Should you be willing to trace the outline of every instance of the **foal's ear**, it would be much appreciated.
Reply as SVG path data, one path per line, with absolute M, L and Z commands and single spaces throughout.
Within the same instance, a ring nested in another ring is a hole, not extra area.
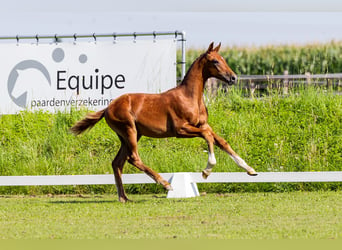
M 214 46 L 214 42 L 211 42 L 207 50 L 207 54 L 208 53 L 212 51 Z
M 218 52 L 221 46 L 221 41 L 213 50 L 216 52 Z

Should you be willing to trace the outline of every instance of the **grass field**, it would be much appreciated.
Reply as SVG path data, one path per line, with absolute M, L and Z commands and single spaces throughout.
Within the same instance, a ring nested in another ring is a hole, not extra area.
M 188 199 L 166 199 L 164 195 L 131 195 L 130 198 L 135 201 L 124 205 L 116 201 L 116 197 L 107 195 L 93 196 L 89 195 L 81 196 L 44 196 L 36 197 L 2 196 L 0 200 L 0 239 L 342 239 L 342 191 L 335 192 L 308 192 L 209 194 L 204 196 Z
M 342 95 L 338 95 L 333 91 L 312 86 L 291 92 L 286 96 L 276 92 L 262 98 L 246 98 L 239 90 L 232 88 L 227 93 L 219 92 L 217 96 L 207 99 L 209 123 L 217 133 L 228 141 L 238 154 L 259 172 L 284 171 L 342 171 Z M 76 137 L 68 132 L 73 123 L 82 117 L 86 110 L 52 114 L 41 112 L 23 112 L 17 115 L 0 117 L 0 175 L 55 175 L 100 174 L 112 173 L 111 162 L 119 148 L 120 141 L 103 120 L 90 131 L 80 136 Z M 200 172 L 206 167 L 207 157 L 207 145 L 203 139 L 177 139 L 173 138 L 153 139 L 143 137 L 139 143 L 139 151 L 143 161 L 154 170 L 160 172 Z M 254 184 L 244 185 L 227 183 L 223 185 L 207 184 L 203 190 L 207 192 L 245 192 L 266 191 L 281 192 L 297 190 L 341 190 L 342 183 L 293 184 L 289 183 L 275 184 Z M 30 187 L 0 187 L 0 194 L 40 194 L 93 193 L 97 194 L 114 192 L 115 188 L 109 185 L 103 186 L 52 186 Z M 241 171 L 227 154 L 215 148 L 217 163 L 213 171 L 220 172 Z M 129 193 L 159 193 L 164 191 L 158 185 L 132 185 L 126 188 Z M 139 172 L 136 168 L 126 163 L 125 173 Z

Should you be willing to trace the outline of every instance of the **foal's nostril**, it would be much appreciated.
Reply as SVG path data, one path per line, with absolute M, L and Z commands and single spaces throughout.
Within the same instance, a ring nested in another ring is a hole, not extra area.
M 232 75 L 234 76 L 231 76 L 231 81 L 234 82 L 236 81 L 236 76 Z

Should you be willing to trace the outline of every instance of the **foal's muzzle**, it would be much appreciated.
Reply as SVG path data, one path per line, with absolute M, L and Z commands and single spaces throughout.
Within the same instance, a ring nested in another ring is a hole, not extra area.
M 230 85 L 232 85 L 236 83 L 237 82 L 237 78 L 236 74 L 228 74 L 224 76 L 223 76 L 221 80 L 222 80 Z
M 231 84 L 235 84 L 237 81 L 237 77 L 234 73 L 230 78 L 230 82 Z

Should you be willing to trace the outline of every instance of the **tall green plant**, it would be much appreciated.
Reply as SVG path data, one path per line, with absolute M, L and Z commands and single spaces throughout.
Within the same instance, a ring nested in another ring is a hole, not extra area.
M 289 74 L 303 74 L 307 72 L 313 74 L 336 73 L 340 73 L 342 68 L 342 41 L 333 41 L 328 43 L 321 43 L 306 45 L 285 45 L 254 47 L 223 47 L 220 52 L 237 74 L 246 75 L 272 75 L 283 74 L 285 70 L 289 72 Z M 189 49 L 186 54 L 187 58 L 187 69 L 191 64 L 203 51 L 193 49 Z

